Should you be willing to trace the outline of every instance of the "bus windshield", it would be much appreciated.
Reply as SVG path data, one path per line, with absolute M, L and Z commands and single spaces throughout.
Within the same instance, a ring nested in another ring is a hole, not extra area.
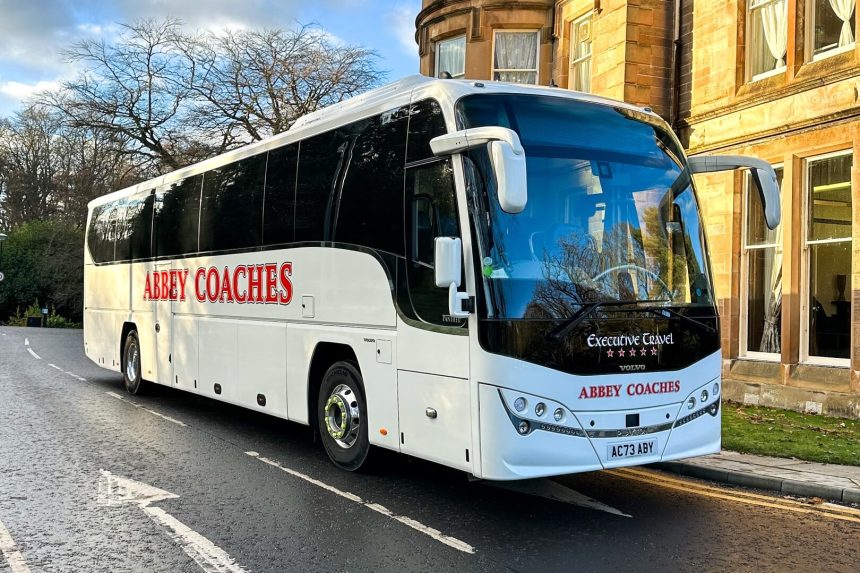
M 457 108 L 461 129 L 496 124 L 518 132 L 527 156 L 528 204 L 521 214 L 504 213 L 498 202 L 487 150 L 470 150 L 465 160 L 470 209 L 480 257 L 477 265 L 483 278 L 487 318 L 565 319 L 573 316 L 585 306 L 647 303 L 659 307 L 714 307 L 699 213 L 689 172 L 677 141 L 647 114 L 622 108 L 555 97 L 507 94 L 462 97 Z

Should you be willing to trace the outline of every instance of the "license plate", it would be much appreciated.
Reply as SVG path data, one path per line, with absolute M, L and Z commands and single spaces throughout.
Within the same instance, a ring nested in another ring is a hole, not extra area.
M 657 447 L 657 439 L 645 440 L 613 443 L 608 445 L 607 455 L 610 460 L 652 455 L 656 453 Z

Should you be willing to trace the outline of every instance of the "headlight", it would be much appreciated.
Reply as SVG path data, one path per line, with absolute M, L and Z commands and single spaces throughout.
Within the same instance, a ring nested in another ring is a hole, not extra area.
M 715 397 L 719 395 L 719 383 L 714 383 L 712 390 L 712 392 Z
M 515 400 L 514 404 L 514 408 L 519 412 L 521 412 L 525 410 L 527 404 L 525 398 L 523 397 L 519 397 Z
M 556 422 L 559 422 L 563 420 L 564 416 L 564 412 L 562 408 L 557 408 L 554 412 L 553 417 Z
M 543 402 L 539 402 L 535 407 L 535 415 L 539 417 L 541 417 L 545 414 L 546 410 L 546 406 Z
M 688 409 L 692 410 L 695 406 L 696 404 L 696 398 L 691 396 L 688 401 L 687 404 Z
M 529 421 L 523 420 L 521 421 L 520 421 L 517 427 L 518 432 L 522 435 L 524 435 L 528 433 L 530 429 Z
M 707 402 L 709 395 L 707 390 L 705 389 L 703 389 L 700 397 L 702 403 Z

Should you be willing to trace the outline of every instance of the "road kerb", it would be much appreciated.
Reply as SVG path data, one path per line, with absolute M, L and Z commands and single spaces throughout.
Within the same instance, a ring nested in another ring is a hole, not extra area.
M 655 468 L 681 475 L 747 487 L 774 491 L 790 495 L 795 495 L 807 497 L 818 497 L 829 500 L 847 503 L 860 503 L 860 488 L 842 488 L 821 484 L 758 475 L 751 473 L 734 470 L 720 469 L 682 462 L 665 462 L 651 465 Z

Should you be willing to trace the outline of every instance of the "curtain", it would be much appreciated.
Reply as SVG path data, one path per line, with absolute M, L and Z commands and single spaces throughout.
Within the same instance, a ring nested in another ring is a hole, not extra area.
M 764 266 L 770 269 L 769 291 L 764 294 L 769 295 L 764 318 L 764 328 L 759 348 L 759 352 L 776 353 L 781 352 L 781 309 L 782 287 L 782 252 L 778 251 L 779 247 L 767 249 L 770 261 Z M 776 242 L 779 246 L 782 241 L 782 225 L 778 227 Z
M 829 0 L 830 5 L 834 12 L 843 22 L 838 45 L 840 47 L 849 45 L 854 42 L 854 36 L 852 32 L 851 25 L 852 18 L 855 8 L 855 4 L 856 0 Z
M 465 36 L 448 41 L 440 42 L 438 45 L 439 52 L 438 53 L 437 76 L 444 72 L 450 73 L 452 77 L 457 77 L 464 74 L 466 41 Z
M 495 39 L 494 68 L 498 70 L 525 70 L 521 72 L 497 72 L 495 80 L 510 81 L 522 83 L 536 83 L 536 72 L 527 70 L 537 70 L 537 44 L 536 33 L 530 32 L 501 32 L 496 34 Z
M 777 69 L 785 66 L 785 59 L 787 48 L 787 23 L 788 18 L 787 7 L 787 0 L 778 0 L 761 7 L 762 25 L 766 43 L 771 54 L 777 61 L 773 69 Z M 854 0 L 848 0 L 853 4 Z M 830 0 L 832 2 L 841 0 Z

